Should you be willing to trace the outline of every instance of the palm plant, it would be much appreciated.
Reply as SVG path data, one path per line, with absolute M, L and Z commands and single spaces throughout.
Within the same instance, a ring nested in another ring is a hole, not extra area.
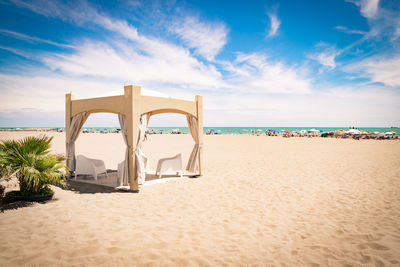
M 67 168 L 63 163 L 64 157 L 60 155 L 55 155 L 49 154 L 51 145 L 50 144 L 53 138 L 45 136 L 35 137 L 31 136 L 18 140 L 14 140 L 2 141 L 0 144 L 0 178 L 9 178 L 15 174 L 19 181 L 20 189 L 21 192 L 32 193 L 44 193 L 49 191 L 48 185 L 52 184 L 63 183 L 65 179 L 65 173 Z

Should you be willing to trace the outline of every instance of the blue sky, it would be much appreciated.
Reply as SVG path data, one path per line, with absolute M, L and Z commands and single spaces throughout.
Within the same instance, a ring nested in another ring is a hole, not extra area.
M 0 0 L 0 127 L 13 126 L 64 126 L 64 94 L 71 91 L 79 98 L 122 93 L 124 84 L 141 85 L 145 93 L 192 99 L 197 93 L 204 96 L 205 126 L 400 126 L 400 0 L 380 0 L 234 1 L 96 1 Z M 155 116 L 151 121 L 151 126 L 181 126 L 185 124 L 184 116 Z M 113 126 L 118 124 L 115 115 L 95 115 L 88 121 L 87 126 Z

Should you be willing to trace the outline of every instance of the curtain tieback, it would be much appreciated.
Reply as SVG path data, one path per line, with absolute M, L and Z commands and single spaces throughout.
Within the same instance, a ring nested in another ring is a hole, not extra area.
M 134 146 L 136 147 L 132 146 L 126 146 L 130 149 L 132 149 L 135 154 L 138 150 L 138 147 Z

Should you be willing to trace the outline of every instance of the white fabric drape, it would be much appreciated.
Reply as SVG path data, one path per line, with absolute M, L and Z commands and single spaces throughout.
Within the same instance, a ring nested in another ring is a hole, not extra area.
M 140 120 L 139 129 L 139 136 L 137 142 L 137 146 L 135 151 L 136 161 L 136 166 L 138 181 L 139 184 L 144 184 L 146 175 L 145 159 L 145 155 L 141 149 L 142 144 L 145 139 L 145 133 L 150 115 L 149 113 L 146 113 L 141 116 Z
M 198 168 L 198 160 L 200 148 L 198 131 L 198 127 L 197 118 L 192 115 L 187 115 L 187 120 L 190 132 L 192 136 L 195 143 L 189 159 L 187 165 L 186 170 L 192 172 L 197 172 Z
M 82 112 L 74 116 L 71 121 L 70 126 L 68 138 L 66 146 L 66 153 L 67 155 L 66 164 L 70 171 L 75 171 L 76 164 L 75 151 L 75 142 L 77 139 L 80 133 L 82 127 L 90 113 L 86 112 Z
M 136 166 L 138 181 L 139 184 L 144 184 L 145 180 L 146 172 L 145 156 L 141 148 L 143 142 L 145 138 L 145 132 L 147 128 L 149 114 L 143 114 L 140 119 L 140 124 L 138 125 L 139 129 L 139 135 L 135 151 L 134 150 L 136 160 L 135 162 Z M 122 175 L 120 182 L 120 186 L 124 186 L 129 185 L 129 148 L 127 140 L 126 116 L 120 113 L 118 116 L 121 128 L 121 131 L 126 145 L 126 150 L 123 170 Z
M 124 164 L 122 174 L 122 176 L 120 180 L 120 186 L 127 186 L 129 183 L 129 163 L 128 165 L 129 157 L 129 148 L 127 138 L 126 120 L 126 116 L 123 114 L 118 114 L 119 121 L 123 138 L 126 145 L 126 149 L 125 156 Z

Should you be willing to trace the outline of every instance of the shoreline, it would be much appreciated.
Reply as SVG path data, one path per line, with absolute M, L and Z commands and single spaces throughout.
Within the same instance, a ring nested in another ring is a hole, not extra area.
M 271 130 L 261 131 L 261 129 L 248 131 L 248 130 L 241 132 L 224 132 L 213 131 L 209 129 L 204 129 L 203 135 L 240 135 L 265 136 L 291 138 L 314 138 L 318 137 L 325 138 L 367 140 L 400 140 L 400 135 L 393 131 L 391 132 L 368 132 L 356 129 L 342 129 L 334 131 L 326 132 L 319 131 L 315 129 L 295 131 L 279 131 Z M 29 132 L 36 133 L 64 133 L 64 130 L 59 128 L 28 128 L 24 129 L 0 129 L 0 132 L 14 132 L 16 133 L 21 132 L 25 133 Z M 161 130 L 158 131 L 154 128 L 149 127 L 145 134 L 149 135 L 178 135 L 182 134 L 184 135 L 189 134 L 189 132 L 181 131 L 177 128 L 170 132 L 168 132 Z M 90 128 L 93 130 L 83 127 L 81 133 L 82 134 L 120 134 L 120 129 L 115 128 L 111 128 L 111 130 L 96 130 L 96 128 Z

